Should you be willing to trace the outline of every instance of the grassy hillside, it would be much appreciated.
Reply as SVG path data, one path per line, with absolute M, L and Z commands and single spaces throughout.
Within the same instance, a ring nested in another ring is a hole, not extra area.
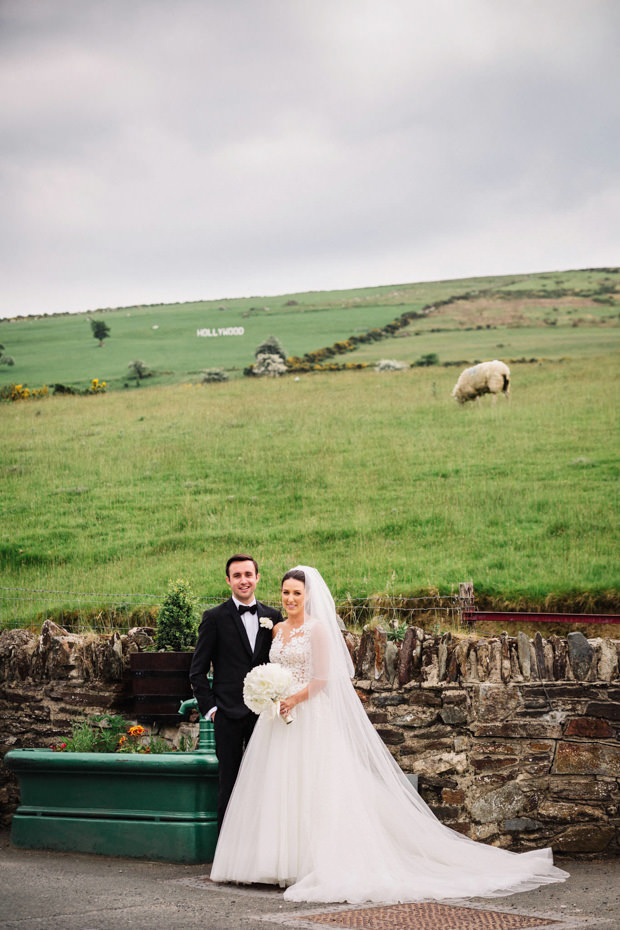
M 473 579 L 477 591 L 500 595 L 510 603 L 542 603 L 550 594 L 579 598 L 583 606 L 619 600 L 618 537 L 617 355 L 611 353 L 513 367 L 513 401 L 460 408 L 449 397 L 456 371 L 439 367 L 378 374 L 371 370 L 306 375 L 298 379 L 238 379 L 225 384 L 164 386 L 85 397 L 61 397 L 2 405 L 3 431 L 0 560 L 3 588 L 105 593 L 122 599 L 127 594 L 161 595 L 169 579 L 184 574 L 202 596 L 220 596 L 224 560 L 234 549 L 251 550 L 262 563 L 262 596 L 274 598 L 282 571 L 299 561 L 318 565 L 337 595 L 406 594 L 424 589 L 455 590 L 460 580 Z M 48 610 L 71 602 L 70 595 L 48 596 Z
M 592 357 L 620 346 L 620 275 L 617 268 L 601 270 L 485 278 L 351 290 L 117 309 L 84 314 L 20 319 L 0 322 L 0 342 L 15 360 L 13 368 L 0 365 L 0 386 L 18 382 L 32 387 L 59 382 L 85 388 L 94 377 L 106 381 L 110 390 L 128 385 L 128 363 L 139 358 L 156 373 L 142 386 L 197 381 L 202 369 L 220 366 L 236 377 L 253 361 L 255 349 L 270 333 L 278 337 L 289 354 L 298 356 L 384 325 L 410 311 L 425 313 L 392 338 L 364 345 L 342 357 L 343 361 L 374 363 L 381 357 L 395 357 L 411 363 L 432 351 L 443 362 L 469 361 L 496 356 L 508 359 L 526 357 Z M 111 332 L 103 347 L 93 338 L 89 318 L 105 321 Z M 242 329 L 243 335 L 199 337 L 196 330 Z

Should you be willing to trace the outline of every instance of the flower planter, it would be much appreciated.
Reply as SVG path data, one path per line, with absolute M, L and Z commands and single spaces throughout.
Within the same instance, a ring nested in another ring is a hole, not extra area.
M 130 668 L 134 700 L 133 715 L 138 722 L 150 724 L 157 721 L 161 724 L 178 725 L 178 707 L 181 702 L 193 696 L 189 678 L 189 673 L 193 652 L 140 652 L 130 654 Z
M 212 861 L 217 837 L 217 757 L 211 752 L 147 754 L 61 753 L 43 749 L 15 749 L 6 754 L 4 763 L 20 780 L 21 803 L 12 821 L 11 842 L 21 848 L 46 849 L 189 863 Z

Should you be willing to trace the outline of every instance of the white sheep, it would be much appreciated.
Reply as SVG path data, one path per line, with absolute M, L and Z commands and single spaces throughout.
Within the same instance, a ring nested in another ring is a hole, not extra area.
M 510 369 L 503 361 L 494 360 L 480 363 L 463 371 L 459 377 L 451 394 L 461 405 L 470 400 L 475 400 L 484 394 L 489 393 L 494 394 L 493 403 L 496 402 L 497 395 L 501 392 L 509 399 L 510 391 Z

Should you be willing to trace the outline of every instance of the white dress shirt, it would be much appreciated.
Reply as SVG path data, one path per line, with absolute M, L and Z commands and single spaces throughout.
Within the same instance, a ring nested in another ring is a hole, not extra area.
M 254 651 L 256 639 L 258 631 L 259 623 L 257 611 L 253 613 L 247 611 L 244 613 L 240 613 L 241 618 L 247 633 L 252 651 Z M 243 607 L 252 606 L 257 602 L 255 601 L 249 605 L 244 605 L 233 597 L 233 600 L 237 609 L 241 611 Z

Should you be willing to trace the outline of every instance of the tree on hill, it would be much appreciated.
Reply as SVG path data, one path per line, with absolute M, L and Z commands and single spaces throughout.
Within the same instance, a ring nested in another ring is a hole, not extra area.
M 150 377 L 151 373 L 143 360 L 135 360 L 128 363 L 128 368 L 130 371 L 130 377 L 135 377 L 139 381 L 146 377 Z
M 5 349 L 4 345 L 0 344 L 0 365 L 14 366 L 15 362 L 12 356 L 5 354 Z
M 109 335 L 110 331 L 108 326 L 105 322 L 92 319 L 90 319 L 90 323 L 94 338 L 98 339 L 100 347 L 104 345 L 104 341 Z

